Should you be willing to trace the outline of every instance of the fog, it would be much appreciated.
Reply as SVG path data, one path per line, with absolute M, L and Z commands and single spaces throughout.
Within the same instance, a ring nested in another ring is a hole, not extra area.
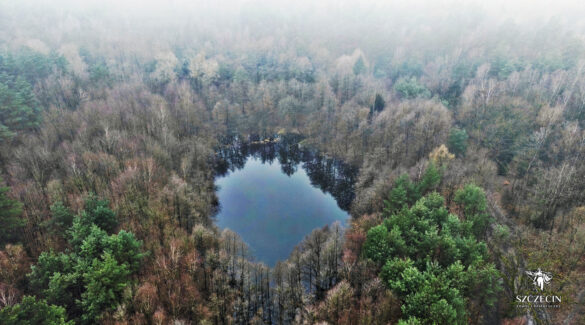
M 34 47 L 38 50 L 56 49 L 71 43 L 101 51 L 126 50 L 133 52 L 150 52 L 180 47 L 190 47 L 212 51 L 219 46 L 236 50 L 251 46 L 266 46 L 266 50 L 274 50 L 284 43 L 293 43 L 307 47 L 319 43 L 337 55 L 350 52 L 358 48 L 368 53 L 393 48 L 397 42 L 421 42 L 427 44 L 439 42 L 451 42 L 456 38 L 472 38 L 477 41 L 498 35 L 509 37 L 540 29 L 560 34 L 569 33 L 581 38 L 584 32 L 585 3 L 578 1 L 343 1 L 251 1 L 237 0 L 215 1 L 189 1 L 185 0 L 163 1 L 93 1 L 73 1 L 67 0 L 45 1 L 5 1 L 0 2 L 0 39 L 2 48 Z

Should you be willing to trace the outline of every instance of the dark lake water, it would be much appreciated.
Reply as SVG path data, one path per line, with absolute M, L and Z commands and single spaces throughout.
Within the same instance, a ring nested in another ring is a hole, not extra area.
M 299 146 L 298 139 L 282 139 L 278 142 L 265 144 L 253 144 L 236 141 L 218 150 L 217 174 L 215 183 L 218 187 L 217 195 L 219 199 L 220 209 L 216 217 L 216 223 L 221 229 L 228 228 L 237 233 L 249 246 L 256 259 L 270 266 L 274 266 L 277 261 L 286 259 L 298 243 L 314 229 L 329 225 L 337 221 L 343 225 L 347 224 L 349 216 L 347 211 L 353 198 L 353 186 L 357 171 L 337 160 L 324 158 L 316 152 Z

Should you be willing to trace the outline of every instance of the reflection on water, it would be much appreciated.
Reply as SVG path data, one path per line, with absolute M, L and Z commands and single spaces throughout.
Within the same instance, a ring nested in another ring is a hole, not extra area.
M 235 140 L 217 151 L 216 176 L 217 193 L 220 204 L 220 210 L 217 216 L 217 225 L 221 228 L 228 228 L 239 234 L 249 245 L 256 257 L 272 267 L 277 261 L 286 259 L 296 244 L 314 229 L 338 221 L 345 224 L 349 216 L 347 212 L 353 198 L 353 185 L 357 170 L 339 161 L 322 157 L 317 152 L 298 146 L 298 138 L 280 138 L 277 142 L 263 143 Z
M 245 141 L 235 138 L 231 138 L 228 144 L 223 146 L 217 150 L 216 175 L 220 177 L 226 175 L 228 172 L 243 168 L 249 157 L 254 157 L 260 159 L 262 163 L 273 163 L 276 159 L 281 168 L 283 173 L 289 176 L 296 172 L 299 167 L 305 170 L 309 177 L 312 186 L 317 187 L 323 191 L 332 195 L 343 210 L 348 211 L 354 196 L 353 188 L 358 170 L 336 159 L 325 158 L 316 151 L 308 148 L 303 148 L 298 144 L 301 138 L 292 136 L 278 138 L 271 142 L 255 141 Z

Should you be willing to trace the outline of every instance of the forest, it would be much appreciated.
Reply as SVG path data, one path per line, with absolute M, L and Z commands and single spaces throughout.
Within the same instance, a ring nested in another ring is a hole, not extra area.
M 451 324 L 584 324 L 585 315 L 585 7 L 579 3 L 561 1 L 549 7 L 496 1 L 491 7 L 480 2 L 313 1 L 118 1 L 0 1 L 0 324 Z M 243 163 L 241 153 L 226 145 L 234 141 L 266 160 L 307 164 L 311 180 L 333 196 L 350 217 L 345 227 L 337 223 L 312 230 L 285 259 L 271 267 L 257 259 L 239 233 L 215 225 L 219 206 L 214 178 Z M 552 308 L 518 303 L 518 295 L 558 296 L 563 300 Z M 553 274 L 550 284 L 539 290 L 525 272 L 540 270 Z M 290 138 L 307 150 L 285 155 L 280 150 Z

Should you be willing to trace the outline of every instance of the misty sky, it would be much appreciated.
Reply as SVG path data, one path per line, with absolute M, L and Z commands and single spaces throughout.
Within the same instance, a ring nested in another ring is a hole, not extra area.
M 585 34 L 585 2 L 561 0 L 557 1 L 528 0 L 522 1 L 448 1 L 342 1 L 334 0 L 316 1 L 230 0 L 208 1 L 176 0 L 165 1 L 143 0 L 139 1 L 99 0 L 80 1 L 64 0 L 45 1 L 39 0 L 1 1 L 0 2 L 0 50 L 12 50 L 24 47 L 46 53 L 53 50 L 65 55 L 70 62 L 75 61 L 74 55 L 68 55 L 82 48 L 111 57 L 116 53 L 127 53 L 150 60 L 172 51 L 178 57 L 182 48 L 204 53 L 208 56 L 243 53 L 247 50 L 297 52 L 285 54 L 291 56 L 308 56 L 321 62 L 331 62 L 360 50 L 367 59 L 390 53 L 405 56 L 421 48 L 457 50 L 461 46 L 469 49 L 492 42 L 506 43 L 496 50 L 510 52 L 513 45 L 524 41 L 534 43 L 524 54 L 530 55 L 534 48 L 545 51 L 553 50 L 568 39 L 582 39 Z M 546 38 L 547 46 L 537 47 L 541 37 Z M 401 48 L 409 49 L 401 54 Z

